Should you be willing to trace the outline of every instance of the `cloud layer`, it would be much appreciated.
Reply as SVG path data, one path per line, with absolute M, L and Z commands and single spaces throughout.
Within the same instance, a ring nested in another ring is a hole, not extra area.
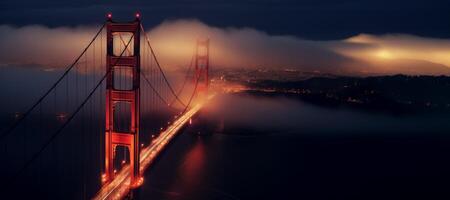
M 248 28 L 228 28 L 224 29 L 209 26 L 196 20 L 179 20 L 175 21 L 167 21 L 151 29 L 147 30 L 153 45 L 162 64 L 167 67 L 174 68 L 184 68 L 190 62 L 195 43 L 198 38 L 209 38 L 211 42 L 210 47 L 211 66 L 218 68 L 287 68 L 305 71 L 317 71 L 331 73 L 358 75 L 389 74 L 450 74 L 450 57 L 446 56 L 450 51 L 450 40 L 425 38 L 408 35 L 385 35 L 379 36 L 363 34 L 343 40 L 327 41 L 314 41 L 288 36 L 273 36 L 260 31 Z M 58 67 L 68 65 L 79 54 L 98 29 L 94 27 L 58 28 L 49 28 L 41 26 L 27 26 L 19 28 L 3 25 L 0 28 L 0 65 L 28 65 L 32 64 L 47 67 Z M 95 42 L 98 49 L 106 43 Z

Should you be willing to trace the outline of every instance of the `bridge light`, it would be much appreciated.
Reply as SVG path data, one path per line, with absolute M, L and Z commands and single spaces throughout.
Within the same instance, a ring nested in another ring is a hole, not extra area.
M 137 180 L 137 182 L 133 184 L 135 185 L 133 186 L 138 187 L 142 185 L 144 180 L 143 177 L 141 177 Z
M 112 17 L 112 13 L 108 13 L 107 16 L 108 19 L 111 19 Z
M 106 174 L 102 174 L 101 177 L 102 184 L 103 183 L 107 181 L 107 179 Z
M 136 18 L 140 18 L 140 13 L 137 13 L 135 14 Z

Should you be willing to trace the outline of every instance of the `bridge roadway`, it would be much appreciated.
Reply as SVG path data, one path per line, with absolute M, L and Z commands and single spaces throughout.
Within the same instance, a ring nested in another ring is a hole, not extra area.
M 140 155 L 140 174 L 143 174 L 146 169 L 152 164 L 157 156 L 162 152 L 164 148 L 178 132 L 185 124 L 189 122 L 190 118 L 192 117 L 202 108 L 203 103 L 197 104 L 184 114 L 177 119 L 164 131 L 153 141 L 151 145 L 142 149 Z M 102 186 L 100 190 L 92 200 L 107 200 L 122 199 L 129 193 L 130 189 L 130 174 L 129 165 L 125 165 L 116 175 L 114 180 Z M 208 96 L 208 100 L 214 96 L 212 95 Z

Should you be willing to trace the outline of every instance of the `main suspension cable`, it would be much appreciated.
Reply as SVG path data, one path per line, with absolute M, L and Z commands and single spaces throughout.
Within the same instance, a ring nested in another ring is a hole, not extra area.
M 182 85 L 178 91 L 177 94 L 177 96 L 180 96 L 188 80 L 189 76 L 189 74 L 193 65 L 193 63 L 195 56 L 194 52 L 193 52 L 189 67 L 188 68 L 185 75 L 185 78 Z M 174 98 L 170 104 L 171 106 L 176 100 L 176 98 Z
M 151 45 L 149 39 L 146 34 L 142 24 L 140 24 L 141 29 L 144 35 L 146 41 L 150 49 L 152 55 L 158 68 L 162 75 L 165 82 L 169 88 L 172 94 L 181 105 L 185 106 L 187 105 L 183 102 L 181 100 L 175 92 L 168 80 L 164 72 L 161 67 L 159 62 Z
M 67 75 L 69 73 L 82 57 L 93 43 L 102 31 L 106 24 L 104 23 L 93 38 L 82 52 L 75 60 L 65 71 L 49 89 L 31 106 L 18 120 L 7 129 L 0 135 L 0 141 L 2 140 L 12 132 L 37 106 L 48 96 Z
M 92 90 L 89 94 L 77 108 L 74 112 L 60 128 L 56 131 L 52 135 L 46 143 L 40 148 L 38 152 L 35 153 L 17 173 L 13 175 L 11 183 L 15 183 L 14 182 L 20 174 L 30 166 L 40 155 L 64 129 L 71 121 L 76 115 L 83 107 L 88 101 L 99 87 L 101 86 L 103 82 L 106 78 L 111 72 L 111 68 L 108 69 L 108 70 L 102 78 Z M 123 54 L 132 40 L 134 36 L 132 36 L 122 52 L 121 53 L 116 61 L 113 66 L 117 64 L 120 60 L 121 59 Z

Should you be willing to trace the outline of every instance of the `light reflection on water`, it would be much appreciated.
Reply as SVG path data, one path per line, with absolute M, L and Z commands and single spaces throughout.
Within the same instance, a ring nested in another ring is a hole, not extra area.
M 155 165 L 146 174 L 146 183 L 134 195 L 139 199 L 314 199 L 371 199 L 391 199 L 420 197 L 449 196 L 443 189 L 450 185 L 447 181 L 450 177 L 449 166 L 450 142 L 448 116 L 437 114 L 405 115 L 401 116 L 384 113 L 371 113 L 344 108 L 325 108 L 286 98 L 258 97 L 243 95 L 219 96 L 219 100 L 211 104 L 200 120 L 194 121 L 194 128 L 204 131 L 208 130 L 212 135 L 197 135 L 197 130 L 188 129 L 178 137 Z M 195 127 L 195 123 L 206 123 L 202 126 Z M 215 123 L 212 129 L 210 123 Z
M 202 172 L 204 170 L 205 158 L 205 147 L 200 137 L 192 149 L 191 148 L 185 157 L 185 160 L 182 165 L 180 171 L 181 174 L 184 174 L 181 181 L 185 184 L 190 186 L 194 186 L 198 184 L 198 180 L 199 176 Z

